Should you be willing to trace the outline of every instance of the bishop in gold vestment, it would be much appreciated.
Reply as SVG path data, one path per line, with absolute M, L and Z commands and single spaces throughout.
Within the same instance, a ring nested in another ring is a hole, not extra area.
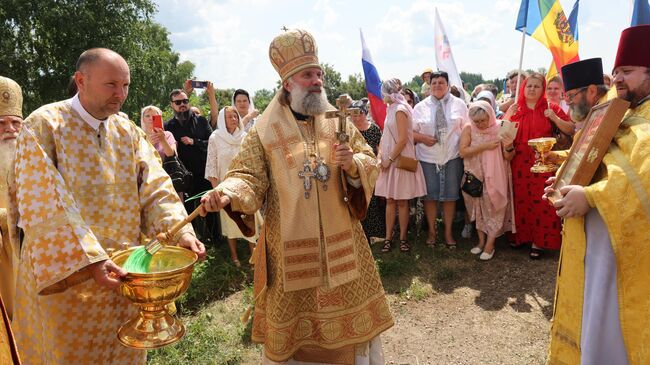
M 240 151 L 233 161 L 225 179 L 216 189 L 220 194 L 213 193 L 202 201 L 207 205 L 213 197 L 230 199 L 224 210 L 240 225 L 244 234 L 253 232 L 253 214 L 265 204 L 265 227 L 255 252 L 255 303 L 252 334 L 253 341 L 264 344 L 264 364 L 292 361 L 344 364 L 367 362 L 381 346 L 377 336 L 394 324 L 373 257 L 359 221 L 372 195 L 378 169 L 373 152 L 353 125 L 347 124 L 345 131 L 350 138 L 351 164 L 344 174 L 335 161 L 340 150 L 337 138 L 337 119 L 326 119 L 324 110 L 312 111 L 299 100 L 323 101 L 324 109 L 331 109 L 322 91 L 322 74 L 316 55 L 315 41 L 309 33 L 295 29 L 278 36 L 271 45 L 270 57 L 283 80 L 283 86 L 245 138 Z M 301 99 L 299 89 L 308 95 Z
M 153 237 L 185 218 L 186 213 L 169 177 L 162 168 L 157 152 L 140 129 L 117 112 L 126 95 L 122 94 L 123 84 L 128 85 L 128 67 L 120 56 L 109 50 L 88 50 L 97 53 L 86 68 L 74 74 L 81 91 L 74 98 L 41 107 L 27 118 L 17 142 L 15 173 L 16 193 L 11 197 L 17 209 L 14 213 L 16 223 L 24 232 L 18 275 L 13 327 L 21 357 L 26 364 L 145 364 L 147 351 L 126 348 L 117 341 L 117 329 L 137 312 L 136 307 L 115 290 L 100 286 L 90 270 L 91 265 L 109 259 L 108 250 L 120 250 L 123 243 L 138 243 L 142 234 Z M 95 119 L 87 105 L 95 107 L 105 99 L 91 96 L 98 90 L 106 91 L 104 77 L 114 80 L 111 73 L 118 56 L 121 68 L 127 67 L 124 82 L 120 76 L 110 83 L 118 88 L 101 108 L 112 110 L 104 120 Z M 193 234 L 191 227 L 185 226 L 172 241 L 187 233 Z M 103 88 L 90 87 L 92 82 L 99 82 Z M 94 75 L 89 80 L 83 73 Z

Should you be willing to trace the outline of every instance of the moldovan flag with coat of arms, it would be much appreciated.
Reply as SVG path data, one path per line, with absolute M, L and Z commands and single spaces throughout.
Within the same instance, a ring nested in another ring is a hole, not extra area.
M 553 63 L 546 78 L 551 78 L 557 74 L 557 70 L 561 70 L 562 66 L 579 60 L 578 49 L 578 39 L 575 37 L 569 21 L 565 15 L 559 0 L 522 0 L 515 29 L 524 32 L 540 42 L 551 51 L 553 58 Z M 556 72 L 552 71 L 554 65 Z

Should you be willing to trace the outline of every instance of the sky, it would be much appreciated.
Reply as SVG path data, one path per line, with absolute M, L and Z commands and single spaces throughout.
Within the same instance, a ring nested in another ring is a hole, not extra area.
M 402 2 L 378 0 L 372 1 L 350 1 L 328 0 L 304 1 L 276 0 L 155 0 L 159 8 L 154 19 L 168 29 L 174 50 L 180 54 L 182 60 L 188 60 L 196 64 L 195 75 L 199 80 L 211 80 L 217 88 L 242 88 L 252 92 L 261 88 L 273 89 L 279 78 L 268 59 L 268 47 L 273 38 L 280 33 L 282 27 L 306 29 L 315 36 L 318 48 L 320 62 L 331 64 L 346 80 L 349 75 L 362 72 L 359 30 L 361 28 L 381 79 L 397 77 L 406 82 L 427 67 L 435 68 L 434 33 L 435 8 L 439 11 L 458 70 L 482 74 L 485 79 L 501 77 L 518 66 L 522 34 L 514 29 L 521 0 L 477 0 L 433 1 L 416 0 Z M 579 52 L 581 59 L 602 57 L 605 72 L 611 72 L 621 31 L 631 24 L 632 0 L 581 0 L 578 19 L 579 39 Z M 552 58 L 550 52 L 534 39 L 525 37 L 523 69 L 548 68 Z M 560 0 L 567 18 L 576 0 Z

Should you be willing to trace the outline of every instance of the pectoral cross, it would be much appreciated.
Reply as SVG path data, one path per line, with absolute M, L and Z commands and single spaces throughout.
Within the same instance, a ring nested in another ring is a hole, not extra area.
M 304 196 L 308 199 L 310 195 L 310 191 L 312 186 L 311 181 L 312 178 L 316 178 L 317 174 L 311 169 L 310 165 L 306 160 L 303 167 L 303 170 L 298 172 L 298 176 L 303 180 L 304 190 L 305 188 Z
M 349 142 L 349 137 L 346 132 L 346 127 L 347 117 L 353 115 L 359 115 L 360 111 L 358 108 L 348 108 L 351 99 L 345 95 L 341 95 L 336 101 L 336 104 L 339 110 L 326 112 L 326 118 L 338 118 L 339 122 L 338 125 L 337 136 L 337 140 L 342 144 Z

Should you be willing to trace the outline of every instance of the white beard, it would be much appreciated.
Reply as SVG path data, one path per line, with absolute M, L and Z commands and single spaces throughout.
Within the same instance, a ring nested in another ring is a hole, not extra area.
M 314 116 L 325 113 L 328 109 L 329 105 L 325 89 L 321 87 L 321 93 L 310 93 L 307 88 L 303 88 L 292 80 L 289 81 L 293 84 L 293 91 L 291 91 L 291 102 L 290 102 L 292 110 L 303 115 Z
M 10 139 L 8 140 L 0 141 L 0 179 L 2 179 L 1 183 L 6 183 L 6 181 L 9 170 L 13 165 L 15 155 L 16 139 Z

